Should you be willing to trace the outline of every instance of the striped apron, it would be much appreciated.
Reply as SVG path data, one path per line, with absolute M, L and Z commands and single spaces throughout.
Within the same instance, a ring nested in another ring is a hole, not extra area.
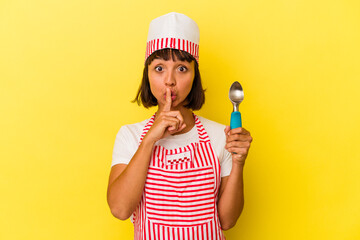
M 215 152 L 211 145 L 208 135 L 202 124 L 196 115 L 194 115 L 199 141 L 184 147 L 173 149 L 167 149 L 161 146 L 154 146 L 149 166 L 143 195 L 141 201 L 133 214 L 134 234 L 134 240 L 194 240 L 203 239 L 220 240 L 225 239 L 220 224 L 217 211 L 217 199 L 220 182 L 220 164 Z M 155 114 L 145 126 L 140 139 L 140 143 L 154 122 Z

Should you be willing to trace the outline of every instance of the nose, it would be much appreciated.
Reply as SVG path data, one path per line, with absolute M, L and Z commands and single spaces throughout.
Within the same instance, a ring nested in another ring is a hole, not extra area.
M 174 86 L 176 85 L 175 72 L 171 70 L 170 70 L 166 76 L 164 82 L 165 80 L 165 85 L 168 86 Z

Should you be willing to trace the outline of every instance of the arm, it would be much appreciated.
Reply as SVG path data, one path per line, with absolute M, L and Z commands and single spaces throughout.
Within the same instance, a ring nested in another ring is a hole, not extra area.
M 151 155 L 155 142 L 166 136 L 183 130 L 186 126 L 180 111 L 170 111 L 171 101 L 171 93 L 167 95 L 167 104 L 163 111 L 158 114 L 152 126 L 147 133 L 136 152 L 130 161 L 128 165 L 124 164 L 119 164 L 112 167 L 110 174 L 107 193 L 107 200 L 111 211 L 114 216 L 122 220 L 129 218 L 136 208 L 140 201 L 142 196 L 146 180 L 147 173 L 151 157 Z
M 231 172 L 229 176 L 222 178 L 220 188 L 220 193 L 218 203 L 218 212 L 221 225 L 223 230 L 227 230 L 233 227 L 236 223 L 243 209 L 244 204 L 243 181 L 243 166 L 235 166 L 233 164 Z
M 127 220 L 134 211 L 141 199 L 145 182 L 150 159 L 151 153 L 154 143 L 150 141 L 145 137 L 128 165 L 123 164 L 119 164 L 112 167 L 110 174 L 107 195 L 108 204 L 113 215 L 122 220 Z
M 227 230 L 233 227 L 236 223 L 243 209 L 244 204 L 243 177 L 243 171 L 245 162 L 252 139 L 249 132 L 243 128 L 232 129 L 231 132 L 228 126 L 225 130 L 227 141 L 225 148 L 232 153 L 232 168 L 229 176 L 222 178 L 219 195 L 218 206 L 218 212 L 220 220 L 221 225 L 223 230 Z

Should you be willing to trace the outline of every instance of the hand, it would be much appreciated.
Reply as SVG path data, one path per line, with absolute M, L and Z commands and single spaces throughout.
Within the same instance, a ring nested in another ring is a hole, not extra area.
M 166 101 L 164 106 L 162 110 L 156 114 L 155 120 L 152 126 L 146 135 L 147 139 L 150 139 L 155 142 L 165 137 L 178 132 L 182 131 L 186 126 L 182 115 L 180 111 L 171 111 L 172 100 L 171 97 L 171 91 L 168 87 L 166 90 Z
M 224 130 L 226 137 L 226 142 L 225 149 L 227 149 L 232 155 L 233 164 L 234 163 L 238 163 L 244 165 L 246 157 L 247 157 L 250 146 L 253 139 L 252 138 L 249 131 L 248 131 L 244 128 L 241 127 L 230 130 L 230 126 L 226 126 Z

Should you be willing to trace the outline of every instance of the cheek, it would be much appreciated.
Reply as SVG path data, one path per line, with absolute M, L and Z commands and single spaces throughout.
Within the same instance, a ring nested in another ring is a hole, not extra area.
M 192 74 L 188 81 L 188 84 L 187 84 L 189 92 L 191 91 L 194 81 L 194 74 Z
M 152 94 L 153 94 L 157 99 L 158 95 L 159 89 L 158 91 L 159 88 L 155 85 L 157 84 L 153 82 L 149 82 L 150 84 L 150 89 Z
M 186 92 L 186 98 L 190 93 L 192 89 L 193 81 L 194 80 L 190 81 L 189 81 L 184 88 L 184 92 Z
M 188 91 L 190 92 L 192 88 L 193 84 L 193 80 L 189 82 L 188 87 Z
M 156 78 L 150 74 L 148 74 L 150 89 L 153 95 L 156 96 L 156 90 L 159 89 L 158 84 L 158 82 Z

